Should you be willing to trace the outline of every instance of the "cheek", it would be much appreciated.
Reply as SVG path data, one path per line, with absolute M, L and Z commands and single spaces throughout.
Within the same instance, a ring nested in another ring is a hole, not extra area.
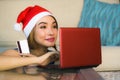
M 37 38 L 37 40 L 41 39 L 45 37 L 45 32 L 40 30 L 38 30 L 36 31 L 34 36 L 36 37 L 34 37 L 36 41 Z
M 55 31 L 55 35 L 57 38 L 58 32 L 58 30 Z

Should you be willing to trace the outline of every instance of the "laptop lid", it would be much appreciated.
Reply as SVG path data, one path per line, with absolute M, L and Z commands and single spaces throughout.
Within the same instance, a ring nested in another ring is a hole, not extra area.
M 60 68 L 71 68 L 75 67 L 92 66 L 96 66 L 100 64 L 101 64 L 101 50 L 100 33 L 100 29 L 98 28 L 60 28 Z

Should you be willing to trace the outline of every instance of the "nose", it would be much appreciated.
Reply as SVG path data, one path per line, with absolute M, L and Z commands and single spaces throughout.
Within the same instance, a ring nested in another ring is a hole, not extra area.
M 49 35 L 53 35 L 54 33 L 52 28 L 48 28 L 47 32 Z

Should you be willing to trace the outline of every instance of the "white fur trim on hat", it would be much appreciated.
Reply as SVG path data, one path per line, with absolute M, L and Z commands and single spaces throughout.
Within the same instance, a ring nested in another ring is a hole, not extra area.
M 28 38 L 29 35 L 35 25 L 39 19 L 43 17 L 49 15 L 53 15 L 51 13 L 47 12 L 42 12 L 38 14 L 33 17 L 28 23 L 25 27 L 24 30 L 25 36 Z
M 21 25 L 19 24 L 21 23 L 17 23 L 14 25 L 14 29 L 17 31 L 21 31 L 22 29 Z

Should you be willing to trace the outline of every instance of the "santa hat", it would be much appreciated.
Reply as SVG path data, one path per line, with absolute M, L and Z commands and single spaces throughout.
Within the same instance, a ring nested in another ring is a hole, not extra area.
M 15 30 L 19 31 L 23 30 L 23 32 L 24 32 L 26 37 L 28 38 L 29 35 L 32 30 L 39 19 L 43 17 L 48 15 L 52 15 L 49 11 L 44 8 L 41 7 L 37 5 L 33 6 L 32 8 L 32 6 L 28 7 L 19 14 L 15 25 L 14 26 Z

